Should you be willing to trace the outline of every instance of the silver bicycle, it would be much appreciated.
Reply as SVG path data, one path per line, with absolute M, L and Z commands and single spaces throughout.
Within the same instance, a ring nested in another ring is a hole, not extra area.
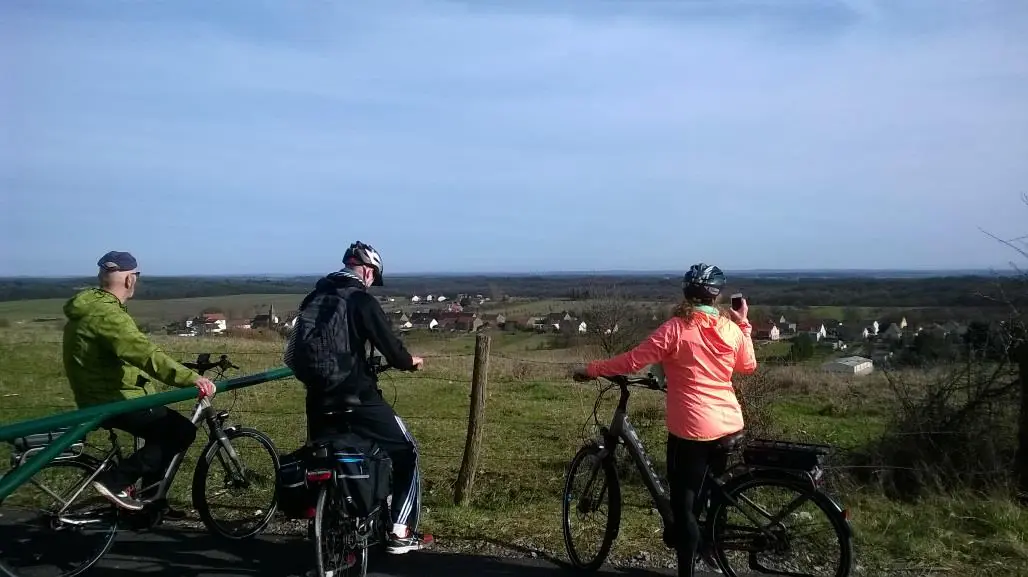
M 94 565 L 111 548 L 119 525 L 141 530 L 162 524 L 169 489 L 183 461 L 184 452 L 175 456 L 160 481 L 136 489 L 136 495 L 156 490 L 142 511 L 121 511 L 93 489 L 92 482 L 100 473 L 121 460 L 122 453 L 117 433 L 110 427 L 102 427 L 108 431 L 109 449 L 78 441 L 48 464 L 0 504 L 0 575 L 7 573 L 9 577 L 71 577 L 82 574 Z M 246 539 L 259 534 L 268 526 L 276 510 L 275 472 L 279 464 L 278 451 L 269 437 L 256 429 L 227 424 L 229 411 L 215 409 L 209 398 L 199 399 L 191 416 L 191 423 L 207 431 L 208 440 L 197 462 L 192 479 L 192 503 L 204 525 L 214 534 L 227 539 Z M 11 469 L 17 468 L 68 430 L 64 429 L 20 438 L 12 442 Z M 222 378 L 226 369 L 239 369 L 223 354 L 218 361 L 210 361 L 210 354 L 200 354 L 195 363 L 183 363 L 201 374 L 213 369 L 219 370 L 214 380 Z M 244 463 L 243 456 L 254 452 L 262 459 Z M 251 489 L 264 490 L 268 495 L 260 499 L 249 493 Z M 223 506 L 216 501 L 227 495 L 235 501 Z M 228 519 L 217 518 L 216 512 L 228 512 Z M 252 450 L 241 450 L 244 444 L 256 444 Z M 136 450 L 141 440 L 135 439 Z

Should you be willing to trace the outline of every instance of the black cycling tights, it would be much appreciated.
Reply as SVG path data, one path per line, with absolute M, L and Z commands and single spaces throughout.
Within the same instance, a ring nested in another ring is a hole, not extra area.
M 697 519 L 705 504 L 698 499 L 708 467 L 715 476 L 721 474 L 727 466 L 727 453 L 718 447 L 718 441 L 697 441 L 682 439 L 669 434 L 667 442 L 667 456 L 668 478 L 672 508 L 675 521 L 671 529 L 673 541 L 676 545 L 678 565 L 678 576 L 683 577 L 694 577 L 694 561 L 700 538 L 700 531 Z

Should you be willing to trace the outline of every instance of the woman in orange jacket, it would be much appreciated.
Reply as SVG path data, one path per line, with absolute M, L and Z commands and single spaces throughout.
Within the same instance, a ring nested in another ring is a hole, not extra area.
M 708 468 L 718 475 L 726 468 L 726 454 L 715 449 L 718 440 L 741 431 L 744 427 L 742 411 L 732 384 L 733 373 L 751 374 L 757 367 L 751 336 L 752 327 L 747 318 L 748 306 L 744 299 L 740 310 L 728 309 L 728 319 L 716 305 L 727 280 L 718 267 L 701 263 L 692 266 L 683 279 L 684 300 L 671 319 L 665 322 L 633 350 L 606 360 L 593 362 L 576 372 L 576 379 L 593 379 L 597 377 L 636 373 L 648 365 L 660 363 L 666 376 L 667 390 L 666 424 L 668 429 L 667 452 L 668 479 L 675 527 L 671 529 L 678 557 L 678 575 L 694 576 L 694 560 L 700 536 L 696 515 L 701 508 L 697 498 Z

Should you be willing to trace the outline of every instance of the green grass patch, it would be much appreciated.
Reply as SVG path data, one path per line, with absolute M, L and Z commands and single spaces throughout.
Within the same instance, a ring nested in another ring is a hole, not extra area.
M 564 557 L 560 526 L 560 498 L 565 468 L 582 442 L 594 433 L 590 416 L 598 385 L 571 383 L 558 363 L 582 354 L 578 351 L 552 352 L 545 363 L 500 358 L 537 356 L 518 352 L 532 336 L 494 334 L 483 445 L 483 457 L 469 507 L 453 506 L 453 488 L 464 446 L 469 400 L 471 357 L 430 357 L 422 374 L 385 373 L 381 386 L 420 443 L 424 509 L 422 527 L 441 538 L 495 539 L 509 544 L 537 548 Z M 1016 575 L 1028 560 L 1025 543 L 1028 522 L 1023 511 L 1001 499 L 969 495 L 939 496 L 915 504 L 893 502 L 870 490 L 854 490 L 837 495 L 853 513 L 857 562 L 868 576 L 904 569 L 903 575 Z M 786 438 L 828 442 L 843 448 L 855 447 L 879 434 L 889 414 L 883 395 L 867 381 L 856 381 L 850 388 L 821 386 L 820 375 L 799 383 L 805 369 L 795 367 L 794 383 L 784 389 L 773 409 Z M 18 326 L 0 331 L 0 423 L 8 423 L 72 408 L 70 390 L 62 372 L 58 331 Z M 305 426 L 302 385 L 291 379 L 257 386 L 215 398 L 215 406 L 230 410 L 232 421 L 267 432 L 283 454 L 303 443 Z M 660 541 L 661 526 L 636 475 L 625 477 L 623 523 L 611 560 L 623 561 L 647 551 L 653 564 L 669 563 L 671 557 Z M 199 352 L 229 353 L 247 374 L 281 365 L 282 343 L 240 340 L 160 337 L 155 339 L 178 359 L 192 358 Z M 663 421 L 665 397 L 660 393 L 641 391 L 632 395 L 631 417 L 659 470 L 663 471 L 666 434 Z M 473 335 L 433 340 L 411 339 L 414 353 L 453 354 L 472 351 Z M 179 505 L 189 505 L 189 482 L 203 438 L 189 451 L 171 497 Z M 598 411 L 601 422 L 609 421 L 616 399 L 609 395 Z M 0 462 L 7 464 L 7 446 L 0 448 Z M 193 403 L 184 401 L 174 407 L 187 412 Z M 102 433 L 93 433 L 92 440 L 102 442 Z

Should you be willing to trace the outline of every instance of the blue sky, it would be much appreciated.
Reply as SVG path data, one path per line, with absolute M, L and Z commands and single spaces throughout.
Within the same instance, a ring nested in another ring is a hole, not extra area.
M 383 253 L 388 272 L 679 269 L 701 259 L 734 270 L 753 268 L 934 268 L 1002 266 L 1014 257 L 978 229 L 1004 236 L 1025 235 L 1028 209 L 1019 199 L 1028 189 L 1028 5 L 1021 0 L 731 0 L 621 1 L 194 1 L 154 2 L 3 0 L 0 17 L 0 275 L 93 274 L 97 257 L 111 249 L 132 251 L 149 274 L 295 273 L 333 270 L 351 239 L 370 241 Z

